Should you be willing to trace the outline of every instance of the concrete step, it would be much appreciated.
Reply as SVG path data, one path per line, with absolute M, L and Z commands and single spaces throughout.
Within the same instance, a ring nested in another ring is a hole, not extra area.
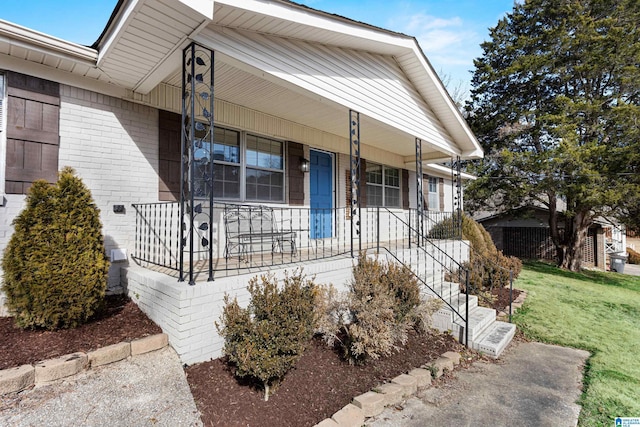
M 470 343 L 477 339 L 488 326 L 495 322 L 496 317 L 496 313 L 494 309 L 478 306 L 469 312 L 469 329 L 468 338 Z M 460 319 L 453 322 L 452 331 L 454 337 L 458 338 L 461 343 L 465 343 L 466 335 L 464 329 L 465 325 L 463 321 Z
M 493 358 L 498 358 L 510 342 L 515 334 L 516 325 L 500 321 L 496 321 L 484 330 L 482 334 L 472 341 L 473 348 Z
M 458 283 L 444 282 L 441 280 L 438 281 L 425 281 L 430 288 L 426 288 L 424 291 L 425 294 L 430 295 L 435 295 L 447 300 L 455 298 L 460 292 Z

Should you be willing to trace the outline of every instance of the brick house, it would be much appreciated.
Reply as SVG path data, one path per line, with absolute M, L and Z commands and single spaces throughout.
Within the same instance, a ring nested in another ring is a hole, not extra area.
M 362 250 L 411 265 L 430 296 L 442 298 L 451 311 L 440 313 L 440 329 L 454 330 L 475 346 L 497 330 L 507 331 L 498 353 L 513 332 L 471 303 L 475 316 L 461 309 L 465 296 L 443 278 L 469 255 L 463 241 L 422 242 L 429 225 L 462 209 L 461 179 L 472 179 L 451 165 L 482 156 L 482 150 L 414 38 L 285 1 L 120 0 L 98 41 L 91 47 L 82 46 L 0 20 L 0 98 L 2 102 L 0 136 L 0 251 L 5 248 L 12 232 L 11 221 L 24 205 L 24 194 L 35 179 L 53 180 L 63 166 L 72 166 L 91 190 L 101 212 L 107 252 L 111 260 L 109 290 L 125 290 L 166 333 L 185 364 L 218 357 L 223 345 L 212 324 L 220 315 L 222 295 L 230 293 L 247 302 L 246 282 L 258 272 L 273 272 L 277 277 L 301 265 L 320 282 L 342 285 L 350 278 L 353 259 Z M 235 253 L 228 214 L 260 211 L 259 226 L 252 222 L 247 244 L 238 237 L 242 251 Z M 433 255 L 444 252 L 447 262 Z

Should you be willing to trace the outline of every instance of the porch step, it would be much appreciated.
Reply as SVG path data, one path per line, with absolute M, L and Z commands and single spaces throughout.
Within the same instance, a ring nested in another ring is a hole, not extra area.
M 473 348 L 493 358 L 498 358 L 513 338 L 515 334 L 516 328 L 515 324 L 512 324 L 500 321 L 496 321 L 485 330 L 477 339 L 472 341 Z
M 479 306 L 469 311 L 469 330 L 468 337 L 471 344 L 478 339 L 478 338 L 488 326 L 495 322 L 496 317 L 496 313 L 494 309 Z M 454 336 L 459 338 L 460 342 L 465 343 L 466 335 L 464 328 L 464 323 L 460 318 L 453 322 L 452 331 Z
M 442 298 L 447 300 L 455 298 L 460 292 L 458 283 L 446 282 L 441 281 L 425 281 L 430 288 L 425 289 L 425 294 L 438 296 Z

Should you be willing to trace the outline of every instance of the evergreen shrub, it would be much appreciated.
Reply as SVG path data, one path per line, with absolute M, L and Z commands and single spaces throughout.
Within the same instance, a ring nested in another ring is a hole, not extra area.
M 630 247 L 627 248 L 628 256 L 628 262 L 631 264 L 640 264 L 640 253 L 636 251 Z
M 51 185 L 45 181 L 37 181 L 33 183 L 26 198 L 26 208 L 13 220 L 14 232 L 1 260 L 4 274 L 2 287 L 7 299 L 6 304 L 9 310 L 15 317 L 16 324 L 23 328 L 73 328 L 87 321 L 94 313 L 104 299 L 109 264 L 106 258 L 99 212 L 88 189 L 69 167 L 59 173 L 57 184 Z
M 313 335 L 317 321 L 316 300 L 320 294 L 318 288 L 312 280 L 307 280 L 299 270 L 292 276 L 285 276 L 284 285 L 280 290 L 275 276 L 267 275 L 250 280 L 248 288 L 251 298 L 247 308 L 240 308 L 236 297 L 232 302 L 227 294 L 224 300 L 225 304 L 220 323 L 216 322 L 216 327 L 225 341 L 224 352 L 236 369 L 235 374 L 239 377 L 246 377 L 261 381 L 265 391 L 265 401 L 269 399 L 271 387 L 277 384 L 294 365 L 302 354 Z
M 509 285 L 510 274 L 509 270 L 513 271 L 513 280 L 517 278 L 522 268 L 522 261 L 516 257 L 508 257 L 497 249 L 489 234 L 483 226 L 467 215 L 463 215 L 462 222 L 462 238 L 468 241 L 471 247 L 468 262 L 464 264 L 469 270 L 471 287 L 474 292 L 483 293 L 488 296 L 488 292 L 494 287 L 503 287 Z M 447 235 L 446 239 L 455 237 L 453 231 L 453 218 L 448 218 L 435 225 L 428 234 L 428 238 L 441 238 Z

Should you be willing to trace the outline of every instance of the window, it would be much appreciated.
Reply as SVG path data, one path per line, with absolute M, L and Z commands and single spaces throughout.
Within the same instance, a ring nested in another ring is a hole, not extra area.
M 246 135 L 246 200 L 273 201 L 284 201 L 284 166 L 283 143 L 279 141 L 272 140 L 252 135 Z
M 366 172 L 367 205 L 372 206 L 401 207 L 400 179 L 400 170 L 380 165 L 367 163 Z
M 213 193 L 214 199 L 278 202 L 284 202 L 284 183 L 285 179 L 284 164 L 284 142 L 269 139 L 224 128 L 214 127 L 214 134 L 213 158 L 214 166 Z M 208 163 L 208 148 L 209 144 L 205 142 L 196 147 L 195 154 L 195 163 L 196 197 L 207 197 L 207 192 L 203 190 L 205 186 Z M 196 126 L 196 135 L 199 139 L 206 135 L 207 130 L 206 126 Z
M 428 182 L 428 208 L 431 210 L 439 210 L 439 206 L 438 183 L 438 178 L 429 177 Z

